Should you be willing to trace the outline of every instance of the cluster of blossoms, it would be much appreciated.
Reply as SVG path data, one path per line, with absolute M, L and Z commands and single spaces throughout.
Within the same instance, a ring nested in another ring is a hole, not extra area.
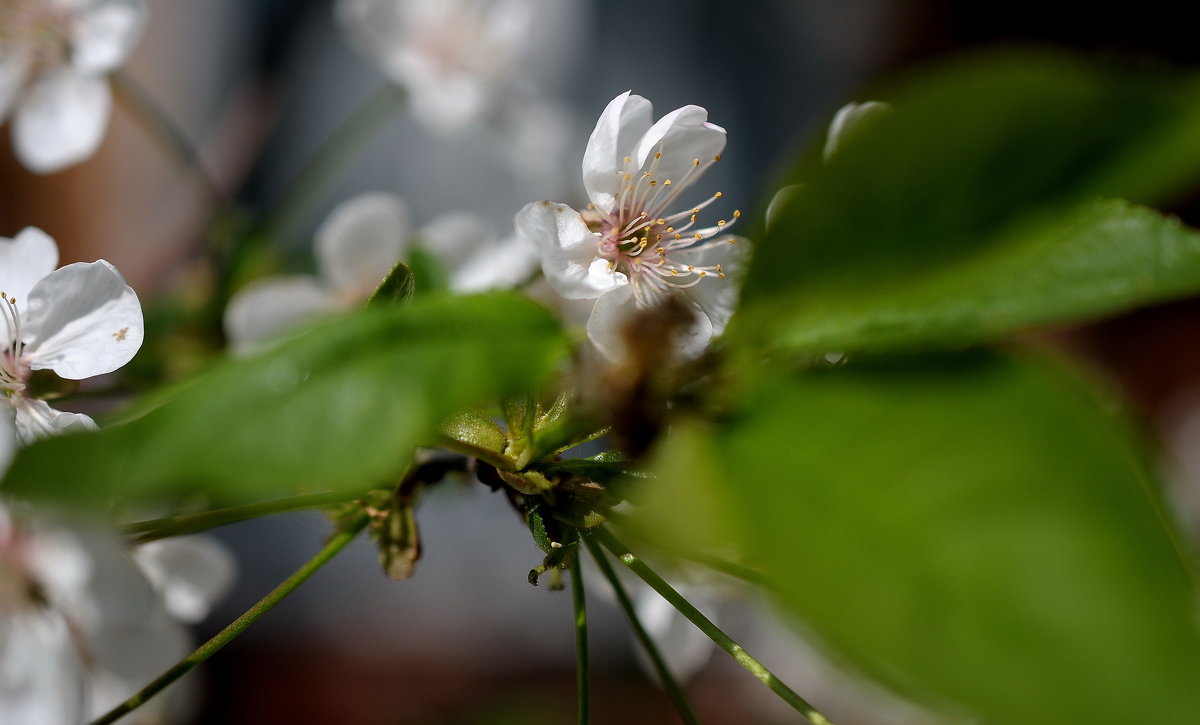
M 273 277 L 256 281 L 236 294 L 226 309 L 225 330 L 235 352 L 249 352 L 282 332 L 323 313 L 345 310 L 363 303 L 397 262 L 403 261 L 418 247 L 429 255 L 447 271 L 447 284 L 453 292 L 467 293 L 517 285 L 537 268 L 534 253 L 520 238 L 498 239 L 479 218 L 462 212 L 442 216 L 414 233 L 409 222 L 409 214 L 403 201 L 390 193 L 374 192 L 354 197 L 338 205 L 315 231 L 314 249 L 319 277 L 299 276 Z
M 112 102 L 107 76 L 125 60 L 142 32 L 146 10 L 146 0 L 5 0 L 0 5 L 0 122 L 11 113 L 14 150 L 24 166 L 38 173 L 54 172 L 88 159 L 98 147 L 106 129 Z

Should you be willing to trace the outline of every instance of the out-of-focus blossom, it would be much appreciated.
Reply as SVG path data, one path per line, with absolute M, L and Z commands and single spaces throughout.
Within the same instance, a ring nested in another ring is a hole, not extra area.
M 591 205 L 583 214 L 566 205 L 545 201 L 529 204 L 515 216 L 516 231 L 539 249 L 545 278 L 558 294 L 568 299 L 596 299 L 587 327 L 589 338 L 608 359 L 616 361 L 626 356 L 621 332 L 639 309 L 653 308 L 667 296 L 676 296 L 694 315 L 694 323 L 678 344 L 684 357 L 701 353 L 711 338 L 721 333 L 733 312 L 738 290 L 731 277 L 738 271 L 747 241 L 724 233 L 730 224 L 723 219 L 708 227 L 698 227 L 701 210 L 723 196 L 718 192 L 696 206 L 684 206 L 680 197 L 714 163 L 718 162 L 726 141 L 725 129 L 707 122 L 707 110 L 697 106 L 682 106 L 653 123 L 650 101 L 627 92 L 615 98 L 604 110 L 589 140 L 583 159 L 583 180 Z
M 409 92 L 414 113 L 434 130 L 457 132 L 484 119 L 509 97 L 524 75 L 539 24 L 559 10 L 556 5 L 571 4 L 566 0 L 338 0 L 335 11 L 353 44 L 366 56 L 380 66 L 389 79 Z
M 17 438 L 25 445 L 38 438 L 71 429 L 95 427 L 87 415 L 61 412 L 27 394 L 27 385 L 32 371 L 51 370 L 63 379 L 78 380 L 110 372 L 127 363 L 141 347 L 144 332 L 141 306 L 135 293 L 111 264 L 103 260 L 90 263 L 75 263 L 56 269 L 59 254 L 54 240 L 37 228 L 28 227 L 12 239 L 0 238 L 0 364 L 0 415 L 13 416 Z
M 498 240 L 481 220 L 467 214 L 446 215 L 413 235 L 406 206 L 398 197 L 384 193 L 368 193 L 353 198 L 337 206 L 316 232 L 314 247 L 319 277 L 295 276 L 267 278 L 253 283 L 233 297 L 225 313 L 225 329 L 235 352 L 249 352 L 276 335 L 324 313 L 348 309 L 365 301 L 393 267 L 418 245 L 444 267 L 452 291 L 469 292 L 514 285 L 527 277 L 536 267 L 536 256 L 520 239 Z
M 657 592 L 622 567 L 615 569 L 622 586 L 631 600 L 640 623 L 655 644 L 672 676 L 678 681 L 687 681 L 701 670 L 710 660 L 715 650 L 712 640 L 681 614 Z M 732 591 L 726 577 L 696 566 L 673 566 L 667 575 L 672 587 L 700 611 L 715 622 L 719 619 L 723 601 Z M 609 582 L 594 572 L 593 567 L 584 567 L 588 588 L 615 604 L 616 596 Z M 631 633 L 639 666 L 651 678 L 657 680 L 657 672 L 643 648 Z M 663 568 L 655 564 L 654 569 L 661 572 Z
M 171 617 L 159 594 L 115 539 L 97 530 L 51 523 L 0 503 L 0 722 L 39 725 L 72 725 L 98 717 L 139 690 L 189 652 L 189 633 Z M 150 724 L 164 722 L 173 698 L 158 696 L 121 722 Z M 202 580 L 214 579 L 194 566 L 190 572 Z
M 51 173 L 88 159 L 98 148 L 108 122 L 112 101 L 107 75 L 125 60 L 142 32 L 147 6 L 145 0 L 4 0 L 0 5 L 0 122 L 11 113 L 15 154 L 25 166 L 36 173 Z
M 845 105 L 836 112 L 828 130 L 825 145 L 823 149 L 823 157 L 827 162 L 832 159 L 842 145 L 861 127 L 891 112 L 891 106 L 887 103 L 876 101 L 869 101 L 861 103 L 852 102 Z
M 156 590 L 168 612 L 176 619 L 188 623 L 196 623 L 203 620 L 217 601 L 224 597 L 233 583 L 236 572 L 235 561 L 227 549 L 211 537 L 195 535 L 156 540 L 137 546 L 131 552 L 134 561 Z

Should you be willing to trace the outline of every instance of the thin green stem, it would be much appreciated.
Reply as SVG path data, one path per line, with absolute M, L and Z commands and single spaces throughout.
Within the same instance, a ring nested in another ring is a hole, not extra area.
M 696 563 L 745 582 L 769 590 L 776 590 L 776 584 L 759 571 L 743 563 L 712 554 L 664 542 L 655 542 L 651 545 L 657 550 L 674 557 Z M 629 517 L 616 511 L 608 511 L 607 519 L 620 527 L 629 523 Z
M 772 691 L 815 725 L 832 725 L 832 722 L 786 685 L 693 606 L 673 588 L 637 557 L 610 532 L 603 528 L 598 528 L 591 535 L 631 570 L 656 591 L 690 621 Z
M 693 711 L 682 689 L 672 675 L 664 659 L 656 645 L 642 625 L 637 615 L 635 606 L 629 597 L 615 572 L 602 551 L 592 539 L 584 537 L 583 541 L 602 573 L 609 583 L 639 642 L 649 658 L 658 675 L 659 679 L 683 722 L 687 725 L 698 725 L 699 721 Z
M 570 566 L 571 589 L 574 607 L 574 618 L 577 661 L 578 725 L 588 725 L 590 718 L 590 664 L 587 621 L 586 603 L 580 558 L 576 550 Z
M 331 134 L 297 174 L 283 192 L 278 203 L 267 217 L 265 227 L 268 237 L 276 238 L 287 231 L 299 213 L 308 208 L 320 189 L 350 162 L 354 155 L 384 124 L 403 104 L 405 96 L 398 87 L 389 83 L 369 98 Z
M 186 174 L 192 176 L 198 186 L 212 204 L 222 202 L 223 195 L 219 187 L 204 167 L 195 146 L 146 90 L 123 70 L 116 70 L 111 76 L 116 97 L 121 104 L 152 138 L 156 140 L 164 150 L 174 158 Z
M 142 705 L 158 693 L 205 661 L 281 601 L 342 550 L 365 528 L 369 520 L 369 515 L 362 513 L 338 530 L 316 555 L 228 626 L 192 653 L 130 698 L 93 722 L 92 725 L 109 725 Z
M 143 543 L 169 537 L 193 533 L 249 519 L 272 514 L 316 508 L 351 501 L 363 495 L 363 490 L 307 494 L 262 502 L 130 523 L 124 526 L 125 533 L 133 538 L 136 543 Z

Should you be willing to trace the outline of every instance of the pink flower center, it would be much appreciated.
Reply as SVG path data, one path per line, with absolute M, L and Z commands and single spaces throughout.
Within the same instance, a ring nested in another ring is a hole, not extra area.
M 0 7 L 0 45 L 12 46 L 25 55 L 28 62 L 29 75 L 35 76 L 47 68 L 63 65 L 69 61 L 72 31 L 72 18 L 68 10 L 55 3 L 44 0 L 4 0 Z

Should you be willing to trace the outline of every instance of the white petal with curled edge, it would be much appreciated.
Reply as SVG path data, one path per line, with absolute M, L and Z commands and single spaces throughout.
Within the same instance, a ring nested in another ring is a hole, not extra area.
M 79 74 L 74 69 L 65 67 L 46 73 L 31 87 L 18 106 L 13 121 L 13 138 L 15 154 L 24 166 L 35 173 L 51 173 L 86 160 L 97 150 L 103 137 L 112 105 L 111 93 L 106 77 Z
M 651 127 L 653 109 L 649 100 L 628 91 L 613 99 L 603 111 L 588 141 L 582 163 L 583 181 L 589 200 L 599 209 L 606 212 L 612 211 L 623 182 L 624 157 L 634 157 L 638 141 Z
M 609 362 L 617 363 L 625 359 L 629 353 L 625 339 L 626 327 L 635 321 L 638 309 L 631 285 L 626 285 L 600 297 L 594 306 L 586 328 L 588 337 L 594 345 Z
M 594 299 L 610 290 L 629 283 L 625 275 L 608 270 L 607 274 L 595 267 L 596 261 L 606 268 L 609 262 L 598 257 L 598 237 L 590 231 L 578 212 L 563 204 L 542 201 L 529 204 L 517 213 L 514 221 L 517 233 L 534 245 L 541 257 L 543 271 L 548 282 L 557 293 L 568 299 Z
M 24 83 L 29 65 L 29 55 L 21 48 L 0 47 L 0 123 L 5 119 Z
M 6 293 L 10 299 L 16 299 L 19 310 L 24 311 L 29 294 L 37 282 L 54 270 L 57 266 L 59 257 L 56 243 L 47 233 L 35 227 L 26 227 L 11 239 L 0 237 L 0 290 Z
M 275 277 L 257 281 L 238 291 L 227 306 L 224 317 L 224 328 L 234 354 L 243 354 L 253 351 L 280 334 L 320 315 L 337 309 L 338 301 L 311 277 Z
M 57 725 L 82 722 L 85 714 L 86 688 L 84 678 L 84 666 L 74 645 L 69 627 L 63 617 L 50 610 L 27 609 L 0 613 L 0 723 L 20 723 L 26 725 Z
M 660 184 L 668 180 L 675 184 L 689 185 L 721 153 L 726 144 L 726 131 L 721 127 L 707 122 L 708 112 L 702 107 L 690 105 L 679 108 L 664 116 L 647 131 L 638 144 L 636 159 L 642 172 L 653 171 L 653 176 Z M 662 157 L 655 160 L 654 155 L 660 152 Z
M 236 569 L 234 559 L 228 550 L 213 538 L 205 536 L 183 536 L 149 542 L 136 547 L 131 552 L 135 562 L 160 594 L 169 613 L 177 619 L 189 623 L 201 622 L 208 614 L 212 606 L 227 593 L 234 580 Z
M 111 264 L 104 260 L 88 263 L 73 263 L 50 273 L 35 285 L 29 297 L 24 325 L 27 356 L 33 369 L 49 369 L 64 378 L 77 380 L 114 371 L 132 359 L 142 344 L 144 331 L 142 311 L 137 295 Z
M 17 437 L 22 445 L 28 445 L 39 439 L 70 432 L 93 430 L 97 428 L 95 422 L 86 414 L 63 412 L 51 407 L 43 400 L 27 398 L 22 396 L 15 405 L 15 413 L 14 420 Z
M 321 275 L 344 301 L 364 301 L 376 288 L 405 253 L 410 233 L 407 208 L 397 196 L 380 192 L 371 192 L 351 198 L 335 207 L 316 231 L 314 250 Z
M 94 75 L 106 73 L 116 68 L 123 62 L 137 42 L 144 28 L 147 8 L 144 0 L 100 0 L 89 5 L 78 13 L 72 26 L 72 64 L 82 73 Z

